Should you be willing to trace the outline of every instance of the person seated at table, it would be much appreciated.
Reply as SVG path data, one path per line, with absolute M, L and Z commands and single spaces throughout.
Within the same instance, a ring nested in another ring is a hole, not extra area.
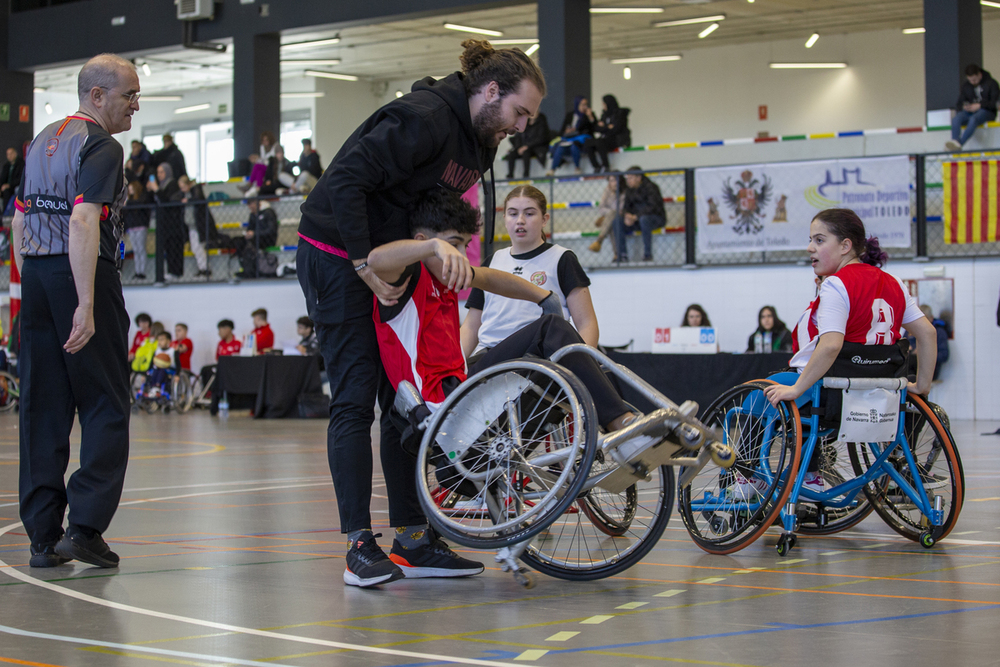
M 268 313 L 265 308 L 259 308 L 251 313 L 254 327 L 251 333 L 253 337 L 256 354 L 262 354 L 274 347 L 274 335 L 272 330 L 267 321 Z
M 151 316 L 144 312 L 137 314 L 134 321 L 138 329 L 133 339 L 132 345 L 129 350 L 128 361 L 132 362 L 135 357 L 137 351 L 146 340 L 150 338 L 150 328 L 152 324 Z
M 178 354 L 176 349 L 172 347 L 172 338 L 170 332 L 162 331 L 156 335 L 156 348 L 153 355 L 151 364 L 146 374 L 146 380 L 142 389 L 142 395 L 148 398 L 155 398 L 169 391 L 169 385 L 172 377 L 171 370 L 175 371 L 178 367 Z
M 234 334 L 234 322 L 229 319 L 223 319 L 217 323 L 218 334 L 220 339 L 215 352 L 215 359 L 216 363 L 204 366 L 200 369 L 200 374 L 203 386 L 207 386 L 216 372 L 219 357 L 239 355 L 242 347 L 242 343 Z
M 685 312 L 684 318 L 682 320 L 681 327 L 703 327 L 710 328 L 712 326 L 707 313 L 700 304 L 695 303 L 688 306 Z
M 303 316 L 297 319 L 297 332 L 301 339 L 296 348 L 303 356 L 315 355 L 320 356 L 318 339 L 315 331 L 314 324 L 308 316 Z
M 774 306 L 764 305 L 758 313 L 758 329 L 748 337 L 747 353 L 762 353 L 791 352 L 793 343 L 791 333 L 787 328 L 785 324 L 777 315 Z
M 775 384 L 763 390 L 774 406 L 784 400 L 795 400 L 833 369 L 842 377 L 871 376 L 871 365 L 860 366 L 851 360 L 860 357 L 864 361 L 865 346 L 894 347 L 900 339 L 902 325 L 917 338 L 918 372 L 916 381 L 908 384 L 907 391 L 925 395 L 930 388 L 936 362 L 936 332 L 899 279 L 881 270 L 888 256 L 880 247 L 877 237 L 867 238 L 863 221 L 851 209 L 827 209 L 818 213 L 812 221 L 807 249 L 814 272 L 823 279 L 817 297 L 802 314 L 793 332 L 793 357 L 789 365 L 799 373 L 793 385 Z M 815 456 L 808 464 L 804 485 L 817 492 L 825 487 L 819 471 L 819 457 Z M 901 373 L 905 368 L 905 355 L 899 350 L 883 350 L 891 371 Z
M 193 343 L 188 336 L 188 326 L 184 323 L 176 323 L 174 333 L 175 339 L 172 344 L 172 347 L 177 350 L 178 362 L 181 369 L 191 371 L 190 361 L 193 350 Z

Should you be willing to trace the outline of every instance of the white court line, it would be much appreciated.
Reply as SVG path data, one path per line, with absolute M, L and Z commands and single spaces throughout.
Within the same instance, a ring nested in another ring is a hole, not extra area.
M 299 636 L 226 624 L 152 610 L 110 601 L 66 588 L 30 576 L 16 569 L 0 559 L 0 572 L 28 584 L 55 592 L 61 595 L 116 610 L 230 632 L 358 652 L 414 658 L 424 661 L 434 661 L 494 667 L 512 667 L 511 663 L 502 662 L 367 646 Z M 138 504 L 189 497 L 219 495 L 258 490 L 253 488 L 244 490 L 217 491 L 132 501 L 123 504 Z M 12 530 L 21 526 L 20 521 L 0 528 L 0 538 Z M 317 484 L 307 484 L 264 488 L 260 490 L 317 486 Z

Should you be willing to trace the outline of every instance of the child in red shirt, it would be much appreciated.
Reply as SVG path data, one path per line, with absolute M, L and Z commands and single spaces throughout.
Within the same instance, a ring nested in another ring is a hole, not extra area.
M 220 339 L 217 348 L 215 357 L 217 362 L 220 357 L 239 355 L 242 345 L 241 341 L 235 337 L 233 333 L 234 325 L 233 320 L 225 319 L 219 322 L 217 326 Z
M 255 343 L 255 353 L 260 354 L 266 352 L 274 347 L 274 334 L 267 321 L 267 310 L 263 308 L 259 308 L 252 313 L 253 323 L 255 328 L 252 332 Z
M 190 371 L 191 367 L 190 362 L 193 349 L 193 342 L 188 337 L 188 328 L 186 324 L 182 323 L 175 324 L 175 339 L 172 343 L 171 347 L 176 349 L 180 368 Z
M 139 348 L 150 336 L 150 329 L 152 322 L 151 316 L 146 313 L 139 313 L 135 318 L 135 322 L 138 328 L 128 355 L 128 361 L 131 362 L 135 357 L 136 352 Z

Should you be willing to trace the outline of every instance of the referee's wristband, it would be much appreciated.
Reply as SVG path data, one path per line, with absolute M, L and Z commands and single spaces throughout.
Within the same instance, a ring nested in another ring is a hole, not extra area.
M 365 261 L 360 264 L 354 267 L 355 272 L 359 272 L 368 267 L 368 263 L 369 262 Z

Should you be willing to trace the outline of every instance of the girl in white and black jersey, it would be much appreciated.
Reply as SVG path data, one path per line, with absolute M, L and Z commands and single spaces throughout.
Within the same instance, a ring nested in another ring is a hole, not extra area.
M 546 242 L 544 229 L 549 220 L 546 196 L 534 186 L 519 186 L 508 194 L 504 203 L 505 223 L 512 245 L 493 254 L 484 265 L 520 276 L 558 295 L 566 318 L 570 319 L 584 341 L 593 347 L 598 344 L 599 328 L 589 289 L 590 281 L 574 253 L 564 247 Z M 474 289 L 467 302 L 468 313 L 461 327 L 462 350 L 467 357 L 481 354 L 537 319 L 542 311 L 536 304 L 506 298 Z

